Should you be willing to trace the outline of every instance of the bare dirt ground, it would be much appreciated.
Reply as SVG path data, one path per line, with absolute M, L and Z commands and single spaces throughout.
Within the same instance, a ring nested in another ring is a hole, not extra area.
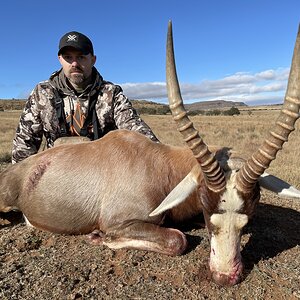
M 183 256 L 169 257 L 151 252 L 131 250 L 112 250 L 102 246 L 91 246 L 84 236 L 66 236 L 44 232 L 26 227 L 20 213 L 0 213 L 0 299 L 149 299 L 300 299 L 300 201 L 281 199 L 263 191 L 263 196 L 255 217 L 247 226 L 242 238 L 242 253 L 245 265 L 245 276 L 241 283 L 233 287 L 221 287 L 211 282 L 208 270 L 209 242 L 206 229 L 191 224 L 182 230 L 188 235 L 189 249 Z

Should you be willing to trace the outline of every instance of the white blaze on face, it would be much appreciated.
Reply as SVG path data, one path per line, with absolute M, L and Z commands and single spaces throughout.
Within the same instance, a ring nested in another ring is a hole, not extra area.
M 237 212 L 242 208 L 243 202 L 239 196 L 236 189 L 234 188 L 235 174 L 232 174 L 230 180 L 228 180 L 226 190 L 221 199 L 219 206 L 219 211 L 222 213 L 213 214 L 210 219 L 211 223 L 213 226 L 211 236 L 210 271 L 231 275 L 237 273 L 241 267 L 240 242 L 240 237 L 241 229 L 248 223 L 248 216 Z

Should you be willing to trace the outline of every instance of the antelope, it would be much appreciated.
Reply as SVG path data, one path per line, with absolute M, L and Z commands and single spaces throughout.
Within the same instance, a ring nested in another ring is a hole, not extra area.
M 5 212 L 15 209 L 21 210 L 28 224 L 42 230 L 65 234 L 87 234 L 92 244 L 105 245 L 113 249 L 129 248 L 153 251 L 168 255 L 182 255 L 187 248 L 187 240 L 185 234 L 176 228 L 162 227 L 166 222 L 183 223 L 203 212 L 210 239 L 210 260 L 209 265 L 213 280 L 220 285 L 235 285 L 242 279 L 243 265 L 240 250 L 241 231 L 253 214 L 260 197 L 260 187 L 264 187 L 284 197 L 300 198 L 300 191 L 282 180 L 264 172 L 288 138 L 298 117 L 300 101 L 299 77 L 300 71 L 300 33 L 298 33 L 284 106 L 273 130 L 260 148 L 246 162 L 239 158 L 232 158 L 225 147 L 215 152 L 210 151 L 189 119 L 184 108 L 176 72 L 171 21 L 169 22 L 167 41 L 167 88 L 170 108 L 180 131 L 188 147 L 178 147 L 153 142 L 142 134 L 133 131 L 123 130 L 112 131 L 99 140 L 74 144 L 62 144 L 29 157 L 18 163 L 10 166 L 0 174 L 0 211 Z

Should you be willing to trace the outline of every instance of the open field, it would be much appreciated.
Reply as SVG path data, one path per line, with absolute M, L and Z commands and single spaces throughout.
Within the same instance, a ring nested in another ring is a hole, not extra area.
M 18 122 L 20 114 L 20 111 L 6 111 L 4 112 L 0 111 L 0 163 L 10 161 L 11 154 L 12 142 L 16 129 Z
M 18 213 L 8 215 L 0 214 L 3 219 L 0 225 L 0 299 L 252 299 L 300 299 L 300 200 L 282 199 L 263 190 L 261 202 L 254 218 L 247 226 L 242 238 L 243 255 L 246 268 L 244 281 L 238 285 L 230 288 L 220 287 L 211 282 L 207 270 L 209 247 L 208 236 L 204 228 L 197 226 L 185 230 L 190 246 L 186 254 L 179 257 L 168 257 L 150 252 L 130 250 L 111 250 L 101 246 L 92 246 L 87 244 L 84 237 L 58 235 L 27 228 L 21 221 L 21 217 Z M 215 147 L 226 146 L 232 148 L 234 154 L 247 158 L 262 142 L 274 124 L 279 110 L 261 109 L 252 109 L 250 115 L 246 109 L 238 116 L 196 116 L 191 118 L 207 144 Z M 281 178 L 300 188 L 300 121 L 296 129 L 290 136 L 289 141 L 267 171 Z M 0 111 L 0 163 L 5 168 L 10 155 L 11 144 L 20 111 Z M 177 145 L 184 145 L 170 115 L 161 116 L 144 115 L 143 119 L 147 122 L 162 142 Z M 4 218 L 10 220 L 14 225 L 5 223 Z

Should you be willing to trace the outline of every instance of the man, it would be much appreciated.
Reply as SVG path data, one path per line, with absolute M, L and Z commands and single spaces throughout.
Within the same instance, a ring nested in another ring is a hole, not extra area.
M 154 141 L 159 142 L 147 124 L 140 118 L 123 92 L 121 87 L 110 82 L 105 81 L 94 66 L 96 59 L 92 43 L 88 37 L 78 32 L 72 31 L 64 35 L 61 39 L 59 45 L 58 58 L 62 68 L 52 74 L 49 80 L 39 83 L 30 95 L 20 119 L 13 142 L 12 157 L 12 163 L 16 163 L 38 152 L 44 135 L 47 148 L 53 147 L 55 141 L 58 137 L 79 135 L 88 137 L 92 140 L 100 138 L 108 132 L 115 129 L 126 129 L 138 131 Z

